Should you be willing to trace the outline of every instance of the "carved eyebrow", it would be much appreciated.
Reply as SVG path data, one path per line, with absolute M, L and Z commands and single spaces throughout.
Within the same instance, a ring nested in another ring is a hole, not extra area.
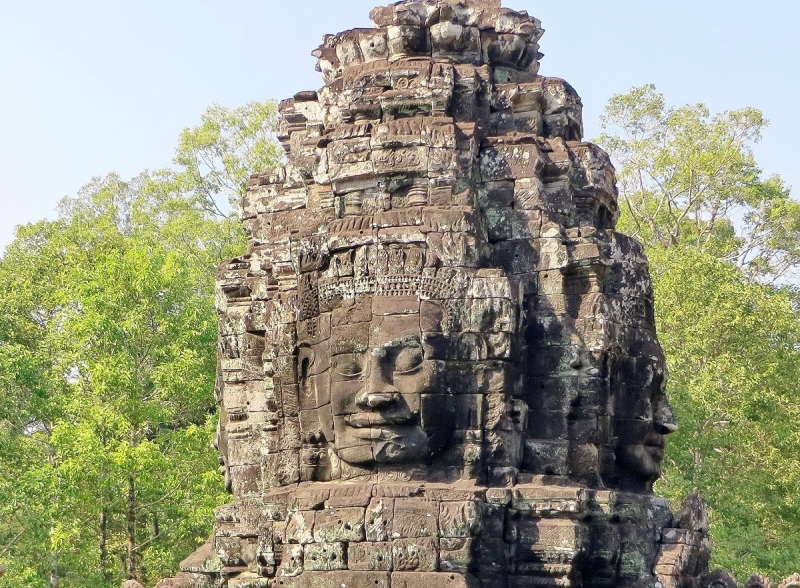
M 421 338 L 417 335 L 410 335 L 408 336 L 386 342 L 378 347 L 371 349 L 371 354 L 382 354 L 385 350 L 398 348 L 421 347 Z
M 368 350 L 368 346 L 362 343 L 348 342 L 342 342 L 334 345 L 331 350 L 331 354 L 332 356 L 348 354 L 360 354 L 365 352 Z

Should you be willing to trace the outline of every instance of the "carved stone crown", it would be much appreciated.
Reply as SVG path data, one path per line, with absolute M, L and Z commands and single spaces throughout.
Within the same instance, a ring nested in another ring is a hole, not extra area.
M 317 68 L 329 83 L 341 78 L 348 67 L 383 60 L 391 61 L 417 55 L 425 55 L 438 59 L 448 59 L 454 62 L 526 70 L 537 71 L 540 57 L 538 41 L 544 33 L 539 20 L 523 12 L 500 8 L 500 0 L 420 0 L 415 2 L 402 2 L 374 9 L 369 16 L 378 29 L 355 29 L 336 35 L 327 35 L 321 46 L 312 53 L 318 60 Z
M 451 300 L 461 298 L 468 293 L 470 282 L 467 272 L 461 268 L 426 267 L 426 248 L 422 246 L 393 244 L 379 248 L 361 248 L 361 252 L 368 250 L 366 255 L 371 256 L 370 263 L 354 263 L 355 248 L 331 257 L 328 269 L 319 276 L 306 274 L 301 277 L 299 285 L 302 319 L 309 318 L 323 312 L 329 312 L 344 300 L 366 295 L 380 297 L 411 297 L 423 300 Z

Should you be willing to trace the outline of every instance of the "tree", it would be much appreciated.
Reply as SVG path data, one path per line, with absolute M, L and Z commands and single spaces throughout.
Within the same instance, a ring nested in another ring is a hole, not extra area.
M 794 573 L 800 552 L 795 540 L 800 530 L 800 501 L 795 490 L 800 482 L 800 469 L 796 457 L 800 433 L 800 405 L 797 401 L 797 383 L 800 379 L 800 320 L 790 292 L 754 282 L 732 265 L 693 248 L 651 248 L 648 253 L 653 268 L 659 336 L 666 353 L 670 376 L 669 393 L 680 428 L 668 441 L 665 476 L 658 489 L 677 502 L 696 487 L 711 504 L 715 564 L 735 571 L 742 580 L 755 570 L 778 579 Z
M 800 318 L 795 291 L 787 280 L 798 268 L 797 244 L 800 207 L 778 177 L 763 178 L 750 149 L 767 123 L 759 111 L 748 108 L 712 116 L 704 105 L 670 108 L 651 85 L 611 98 L 603 120 L 608 133 L 599 138 L 618 166 L 622 217 L 619 228 L 638 236 L 645 244 L 654 283 L 658 333 L 666 354 L 670 375 L 668 391 L 681 429 L 668 439 L 665 476 L 656 488 L 677 503 L 694 488 L 704 495 L 711 505 L 715 564 L 730 569 L 743 578 L 756 570 L 780 579 L 794 572 L 800 553 L 795 539 L 800 532 L 800 505 L 795 490 L 800 482 L 800 469 L 795 456 L 800 434 L 800 405 L 795 394 L 800 376 Z
M 206 210 L 225 217 L 220 201 L 221 197 L 226 198 L 232 209 L 237 207 L 247 180 L 251 173 L 263 170 L 275 164 L 282 152 L 274 137 L 278 114 L 277 103 L 270 101 L 261 103 L 253 102 L 237 109 L 229 109 L 216 105 L 209 108 L 202 116 L 202 125 L 182 132 L 176 152 L 175 163 L 183 168 L 175 177 L 183 191 L 193 193 Z
M 684 244 L 735 263 L 751 277 L 772 281 L 792 273 L 800 260 L 800 202 L 791 199 L 788 191 L 779 177 L 764 178 L 753 157 L 752 146 L 760 140 L 762 131 L 768 123 L 761 112 L 751 107 L 712 116 L 704 104 L 669 108 L 653 85 L 645 85 L 625 94 L 612 97 L 600 122 L 607 133 L 598 140 L 618 165 L 618 181 L 625 214 L 621 228 L 652 247 Z
M 125 576 L 151 582 L 175 572 L 177 562 L 204 540 L 210 529 L 211 509 L 225 498 L 214 455 L 209 449 L 216 422 L 213 389 L 215 373 L 216 320 L 212 302 L 217 263 L 242 251 L 245 242 L 236 215 L 224 216 L 214 210 L 222 185 L 242 195 L 246 179 L 238 170 L 257 161 L 262 168 L 274 163 L 276 151 L 248 152 L 241 136 L 268 136 L 273 119 L 248 115 L 275 111 L 272 102 L 232 111 L 213 106 L 204 116 L 203 128 L 184 130 L 175 161 L 201 161 L 203 152 L 214 152 L 226 163 L 222 170 L 189 166 L 143 174 L 127 182 L 113 174 L 93 180 L 78 196 L 61 202 L 59 220 L 21 227 L 0 263 L 0 382 L 8 393 L 0 399 L 0 546 L 0 560 L 9 567 L 0 586 L 117 586 Z M 195 146 L 188 139 L 221 117 L 216 135 Z
M 208 263 L 199 264 L 156 232 L 140 209 L 139 195 L 124 203 L 131 186 L 112 176 L 97 184 L 55 223 L 42 223 L 22 230 L 3 261 L 4 286 L 25 291 L 42 305 L 34 309 L 39 324 L 29 352 L 45 360 L 37 385 L 46 392 L 43 410 L 32 410 L 17 438 L 19 446 L 36 440 L 42 457 L 23 472 L 32 487 L 19 496 L 29 511 L 31 499 L 44 505 L 38 521 L 47 531 L 48 552 L 38 559 L 50 566 L 51 584 L 100 585 L 110 580 L 118 584 L 120 568 L 110 562 L 109 553 L 123 556 L 126 576 L 139 577 L 148 572 L 148 551 L 141 548 L 143 525 L 159 526 L 163 544 L 173 522 L 196 535 L 203 526 L 193 513 L 209 515 L 220 489 L 214 490 L 214 460 L 206 448 L 213 428 L 209 414 L 213 406 L 209 392 L 213 384 L 215 327 L 209 293 Z M 28 260 L 32 268 L 54 266 L 53 281 L 40 281 L 38 272 L 20 276 L 13 269 Z M 36 260 L 20 259 L 33 248 Z M 207 472 L 198 476 L 188 476 L 183 472 Z M 192 242 L 205 237 L 195 231 Z

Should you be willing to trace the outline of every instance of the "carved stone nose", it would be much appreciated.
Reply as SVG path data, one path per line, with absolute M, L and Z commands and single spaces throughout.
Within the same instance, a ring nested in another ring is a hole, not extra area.
M 396 397 L 396 393 L 389 391 L 383 391 L 381 392 L 370 392 L 359 394 L 356 400 L 356 404 L 362 408 L 373 409 L 380 409 L 389 406 L 395 402 Z
M 356 405 L 363 409 L 370 410 L 379 410 L 384 409 L 394 404 L 398 397 L 398 391 L 387 376 L 386 368 L 383 364 L 386 359 L 385 355 L 376 353 L 370 358 L 369 375 L 366 385 L 356 398 Z
M 654 428 L 656 432 L 662 435 L 665 435 L 673 433 L 677 431 L 679 427 L 676 423 L 668 422 L 654 422 Z

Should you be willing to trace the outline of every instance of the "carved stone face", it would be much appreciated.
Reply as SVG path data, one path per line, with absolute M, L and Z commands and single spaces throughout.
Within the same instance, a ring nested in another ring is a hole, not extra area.
M 398 316 L 373 316 L 366 330 L 363 323 L 345 327 L 339 332 L 339 340 L 330 349 L 329 390 L 333 417 L 334 449 L 339 458 L 351 465 L 424 463 L 446 444 L 449 434 L 447 424 L 440 416 L 446 414 L 447 397 L 440 386 L 440 362 L 430 359 L 426 351 L 418 313 Z
M 664 456 L 665 436 L 677 430 L 677 426 L 663 389 L 665 375 L 663 354 L 659 348 L 652 347 L 653 354 L 629 359 L 630 368 L 627 375 L 630 382 L 640 384 L 624 388 L 615 405 L 615 431 L 618 441 L 615 453 L 617 465 L 625 472 L 648 485 L 660 477 L 662 464 Z
M 654 418 L 635 421 L 630 424 L 628 429 L 620 439 L 616 452 L 617 463 L 625 470 L 644 480 L 652 482 L 661 476 L 661 468 L 664 456 L 665 436 L 677 430 L 677 425 Z

